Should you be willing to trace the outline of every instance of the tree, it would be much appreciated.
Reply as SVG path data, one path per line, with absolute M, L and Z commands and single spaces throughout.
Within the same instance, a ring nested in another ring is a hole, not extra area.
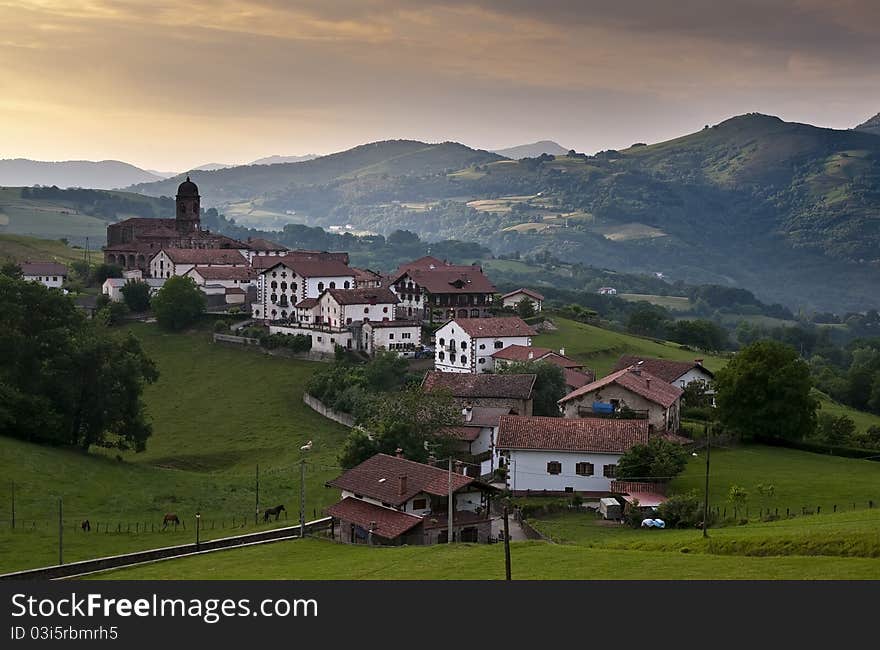
M 405 381 L 409 368 L 409 364 L 405 358 L 392 351 L 380 351 L 363 367 L 363 378 L 365 385 L 372 390 L 381 391 L 390 391 L 400 386 Z
M 726 367 L 716 373 L 715 382 L 718 419 L 724 427 L 739 433 L 746 439 L 757 437 L 799 439 L 813 434 L 816 427 L 816 411 L 819 402 L 812 394 L 812 380 L 808 364 L 800 358 L 795 349 L 775 341 L 763 340 L 747 346 L 732 358 Z
M 617 476 L 622 479 L 659 479 L 670 480 L 682 472 L 687 464 L 688 454 L 682 446 L 659 437 L 653 437 L 645 444 L 635 445 L 619 459 L 617 469 Z
M 130 311 L 124 302 L 117 302 L 108 300 L 106 304 L 98 307 L 96 317 L 107 326 L 114 326 L 122 324 Z
M 525 297 L 516 304 L 516 311 L 519 317 L 525 319 L 535 316 L 535 303 L 527 297 Z
M 711 406 L 712 400 L 712 395 L 708 392 L 710 387 L 707 382 L 699 380 L 689 382 L 683 389 L 682 400 L 682 406 L 689 408 L 701 408 Z
M 851 441 L 855 436 L 856 432 L 856 425 L 852 418 L 844 414 L 836 416 L 832 414 L 820 412 L 817 418 L 817 432 L 823 441 L 831 445 L 844 445 Z
M 17 262 L 9 261 L 3 264 L 0 268 L 0 275 L 15 279 L 23 279 L 23 274 L 21 268 Z
M 439 457 L 447 455 L 451 452 L 450 440 L 442 435 L 442 428 L 461 424 L 461 413 L 454 405 L 451 395 L 445 391 L 423 392 L 419 386 L 411 386 L 401 391 L 373 396 L 360 418 L 363 428 L 372 435 L 374 445 L 367 445 L 361 440 L 353 441 L 352 445 L 346 445 L 346 452 L 339 459 L 343 467 L 350 467 L 364 460 L 372 454 L 361 456 L 370 452 L 394 454 L 399 447 L 408 459 L 424 462 L 429 454 L 426 444 L 434 447 L 434 453 Z
M 106 279 L 111 278 L 123 278 L 123 270 L 121 266 L 113 264 L 101 263 L 94 267 L 91 274 L 91 281 L 97 285 L 103 285 Z
M 175 276 L 168 279 L 163 286 L 152 299 L 152 307 L 159 325 L 165 329 L 174 330 L 182 330 L 195 322 L 205 312 L 206 306 L 205 296 L 191 278 L 180 276 Z
M 121 287 L 121 291 L 126 305 L 132 312 L 138 313 L 147 311 L 150 306 L 150 295 L 151 289 L 148 283 L 138 280 L 130 280 Z
M 532 361 L 530 362 L 518 362 L 508 363 L 499 370 L 497 374 L 535 374 L 536 378 L 533 390 L 533 415 L 560 417 L 558 402 L 567 392 L 563 369 L 555 364 L 543 361 Z
M 99 319 L 86 319 L 76 308 L 71 298 L 41 285 L 0 275 L 0 386 L 0 434 L 43 443 L 73 445 L 87 450 L 91 445 L 142 450 L 151 431 L 144 417 L 141 397 L 143 385 L 155 381 L 157 374 L 154 364 L 143 352 L 137 339 L 130 335 L 123 337 L 109 331 Z

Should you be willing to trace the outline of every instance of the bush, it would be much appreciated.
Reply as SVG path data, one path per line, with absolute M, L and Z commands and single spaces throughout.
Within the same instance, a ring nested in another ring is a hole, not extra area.
M 229 331 L 229 326 L 225 321 L 221 320 L 215 320 L 213 327 L 213 331 L 217 333 L 225 333 Z
M 704 407 L 683 407 L 681 410 L 681 417 L 684 419 L 697 420 L 707 422 L 713 421 L 716 414 L 716 410 L 710 406 Z
M 665 521 L 667 527 L 682 528 L 692 528 L 701 524 L 703 519 L 703 499 L 695 490 L 670 496 L 668 500 L 658 507 L 658 516 Z

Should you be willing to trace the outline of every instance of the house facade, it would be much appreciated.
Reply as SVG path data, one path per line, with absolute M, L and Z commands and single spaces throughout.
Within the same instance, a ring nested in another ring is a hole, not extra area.
M 455 373 L 473 373 L 492 372 L 495 368 L 493 354 L 509 346 L 516 345 L 523 347 L 529 347 L 536 332 L 519 317 L 495 318 L 457 318 L 449 321 L 436 331 L 435 336 L 436 343 L 434 367 L 437 371 Z
M 577 493 L 598 497 L 610 493 L 620 457 L 635 445 L 648 443 L 649 427 L 647 420 L 599 418 L 570 419 L 547 417 L 526 417 L 505 415 L 500 418 L 496 446 L 497 462 L 507 469 L 507 488 L 515 495 L 541 494 L 558 495 Z
M 707 394 L 714 395 L 712 384 L 714 380 L 714 373 L 704 366 L 702 358 L 691 361 L 676 361 L 656 358 L 622 355 L 613 369 L 618 370 L 632 366 L 636 366 L 670 384 L 683 388 L 693 382 L 703 382 Z
M 361 331 L 362 341 L 362 349 L 371 356 L 380 350 L 395 351 L 402 355 L 409 355 L 421 347 L 421 326 L 419 322 L 401 320 L 383 321 L 374 321 L 363 322 Z
M 326 484 L 341 491 L 341 499 L 325 511 L 334 518 L 335 536 L 343 542 L 380 545 L 423 544 L 445 543 L 449 537 L 448 512 L 450 492 L 452 497 L 453 519 L 451 534 L 453 540 L 465 542 L 487 542 L 491 533 L 489 513 L 489 495 L 492 488 L 460 473 L 386 454 L 377 454 Z
M 307 298 L 319 298 L 326 289 L 350 289 L 354 287 L 354 274 L 348 266 L 337 259 L 301 259 L 295 256 L 271 258 L 275 263 L 259 272 L 257 284 L 257 300 L 251 307 L 253 319 L 268 321 L 288 320 L 296 314 L 296 305 Z
M 411 320 L 442 321 L 452 318 L 477 318 L 489 316 L 496 288 L 477 265 L 453 265 L 434 257 L 428 256 L 400 266 L 390 279 L 390 287 L 399 297 L 398 317 Z
M 530 300 L 533 304 L 535 313 L 541 312 L 544 300 L 544 296 L 536 291 L 526 288 L 520 288 L 520 289 L 510 292 L 501 296 L 502 306 L 508 308 L 516 308 L 522 300 Z
M 683 390 L 633 366 L 618 371 L 569 393 L 559 401 L 565 418 L 628 417 L 647 420 L 651 432 L 678 431 L 680 424 L 680 404 Z
M 196 266 L 209 267 L 248 267 L 248 261 L 238 250 L 224 249 L 167 248 L 163 248 L 149 259 L 149 272 L 151 277 L 167 279 L 174 276 L 183 276 Z
M 42 284 L 48 288 L 54 288 L 61 289 L 68 273 L 66 265 L 55 262 L 36 262 L 27 261 L 19 264 L 22 274 L 24 280 L 35 282 Z
M 536 374 L 508 374 L 502 375 L 486 374 L 447 373 L 435 371 L 428 371 L 425 376 L 421 385 L 423 391 L 429 392 L 438 391 L 448 392 L 459 409 L 471 407 L 506 408 L 513 414 L 531 415 L 533 410 L 533 391 L 536 378 Z
M 468 405 L 461 410 L 461 424 L 442 429 L 440 434 L 453 440 L 453 448 L 458 459 L 467 461 L 466 471 L 472 476 L 490 476 L 496 467 L 495 444 L 501 416 L 510 414 L 511 409 L 507 408 L 472 406 Z
M 245 290 L 251 286 L 256 287 L 257 277 L 253 269 L 247 266 L 206 266 L 196 265 L 187 271 L 183 276 L 192 278 L 198 286 L 214 285 L 230 289 L 235 288 Z

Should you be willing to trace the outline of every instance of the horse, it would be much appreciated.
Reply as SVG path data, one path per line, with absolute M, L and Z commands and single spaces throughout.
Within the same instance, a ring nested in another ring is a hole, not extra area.
M 163 525 L 163 531 L 169 523 L 173 523 L 176 526 L 180 524 L 180 519 L 176 514 L 170 513 L 164 514 Z
M 268 522 L 270 515 L 274 515 L 276 521 L 278 520 L 281 512 L 284 511 L 286 512 L 284 505 L 278 505 L 274 507 L 266 509 L 264 512 L 264 522 Z
M 81 527 L 83 532 L 89 532 L 91 529 L 90 523 L 88 519 L 86 519 L 81 522 Z

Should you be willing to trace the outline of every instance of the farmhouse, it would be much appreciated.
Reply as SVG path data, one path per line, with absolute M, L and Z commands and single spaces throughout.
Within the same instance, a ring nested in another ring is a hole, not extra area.
M 395 307 L 398 302 L 396 295 L 387 288 L 365 288 L 361 289 L 347 288 L 342 289 L 332 288 L 326 288 L 320 295 L 314 309 L 314 323 L 321 325 L 326 325 L 332 328 L 342 328 L 349 325 L 371 321 L 390 321 L 394 319 Z
M 66 266 L 57 262 L 27 261 L 19 264 L 24 280 L 41 283 L 48 288 L 61 288 L 68 274 Z
M 595 380 L 595 374 L 581 363 L 565 356 L 563 347 L 557 352 L 548 348 L 524 346 L 520 345 L 511 345 L 492 354 L 496 373 L 511 363 L 535 362 L 539 361 L 561 366 L 567 388 L 569 392 L 581 387 Z
M 121 290 L 126 283 L 133 281 L 145 282 L 150 288 L 150 296 L 155 295 L 158 291 L 165 283 L 165 279 L 157 278 L 107 278 L 102 286 L 102 293 L 108 296 L 112 302 L 120 302 L 125 300 Z
M 453 318 L 476 318 L 489 316 L 496 288 L 477 265 L 453 265 L 434 257 L 427 256 L 400 266 L 390 279 L 390 287 L 399 296 L 398 318 L 432 321 Z
M 249 286 L 256 286 L 256 274 L 250 267 L 240 266 L 205 266 L 197 265 L 188 270 L 184 275 L 193 279 L 198 286 L 212 285 L 245 290 Z
M 652 432 L 677 431 L 680 423 L 680 399 L 683 392 L 681 388 L 672 385 L 642 370 L 637 366 L 630 366 L 577 389 L 558 401 L 564 412 L 564 418 L 629 417 L 646 420 Z
M 436 391 L 449 391 L 458 408 L 477 407 L 508 408 L 512 414 L 531 415 L 533 407 L 533 399 L 532 394 L 536 378 L 535 374 L 513 374 L 507 375 L 448 373 L 433 371 L 428 371 L 422 383 L 422 390 L 427 392 Z
M 544 299 L 543 295 L 531 289 L 525 288 L 521 288 L 505 294 L 501 296 L 502 304 L 503 307 L 516 308 L 519 303 L 524 300 L 528 300 L 532 302 L 536 313 L 541 312 Z
M 385 454 L 377 454 L 325 485 L 341 490 L 341 500 L 325 510 L 338 523 L 336 535 L 345 542 L 389 545 L 446 543 L 448 535 L 448 505 L 451 491 L 453 502 L 452 539 L 464 542 L 486 542 L 491 534 L 488 495 L 492 488 L 459 473 Z
M 527 347 L 531 346 L 531 337 L 537 333 L 519 317 L 492 318 L 457 318 L 449 321 L 436 331 L 435 369 L 443 372 L 460 373 L 471 373 L 490 372 L 494 370 L 493 353 L 512 345 Z
M 597 293 L 601 295 L 617 295 L 617 289 L 613 287 L 600 287 Z
M 462 422 L 458 425 L 444 428 L 440 433 L 455 440 L 454 449 L 459 459 L 466 460 L 470 464 L 465 468 L 468 474 L 474 476 L 481 476 L 490 475 L 495 468 L 495 457 L 494 448 L 501 416 L 510 414 L 511 409 L 504 407 L 478 407 L 466 406 L 462 411 Z
M 632 366 L 636 366 L 672 385 L 684 388 L 693 381 L 701 382 L 705 385 L 707 394 L 715 394 L 711 386 L 714 379 L 714 374 L 704 366 L 702 358 L 691 361 L 676 361 L 656 358 L 622 355 L 613 369 L 618 370 Z
M 263 238 L 249 238 L 246 240 L 247 249 L 242 252 L 251 264 L 255 256 L 264 256 L 273 257 L 285 255 L 289 252 L 288 248 L 282 245 Z
M 362 330 L 362 342 L 361 349 L 371 356 L 382 350 L 394 351 L 404 355 L 408 355 L 418 349 L 421 344 L 421 324 L 415 321 L 393 320 L 391 321 L 368 321 L 363 323 Z
M 208 267 L 248 267 L 248 260 L 236 250 L 213 248 L 206 249 L 190 248 L 162 248 L 149 259 L 149 272 L 152 278 L 167 278 L 186 275 L 190 270 L 197 266 Z
M 526 417 L 505 415 L 500 418 L 496 447 L 497 460 L 507 468 L 507 486 L 516 496 L 536 492 L 552 494 L 580 493 L 598 497 L 609 494 L 619 458 L 635 445 L 648 443 L 649 435 L 648 420 L 640 419 L 588 418 L 570 419 L 547 417 Z
M 252 304 L 252 316 L 256 319 L 267 321 L 287 320 L 294 315 L 296 305 L 308 298 L 317 298 L 327 289 L 350 289 L 354 287 L 354 273 L 345 263 L 334 257 L 324 257 L 319 255 L 315 258 L 307 258 L 296 255 L 269 258 L 275 263 L 260 272 L 257 285 L 257 302 Z
M 381 274 L 369 269 L 361 269 L 353 267 L 351 268 L 355 275 L 355 288 L 376 288 L 384 286 L 383 276 Z

